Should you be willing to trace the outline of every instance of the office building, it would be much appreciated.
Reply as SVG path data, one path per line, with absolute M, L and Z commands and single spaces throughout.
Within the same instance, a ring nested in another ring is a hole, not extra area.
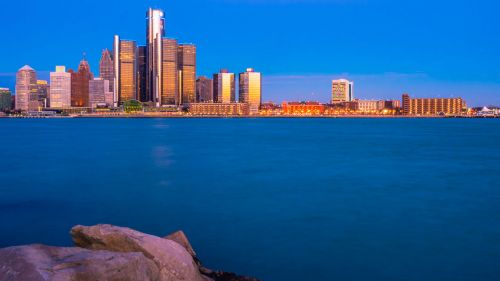
M 34 106 L 39 109 L 45 108 L 49 107 L 49 95 L 50 87 L 48 81 L 44 80 L 37 80 L 36 91 L 36 97 L 33 98 L 37 102 L 33 102 Z
M 179 82 L 178 59 L 178 44 L 176 39 L 162 38 L 162 68 L 161 89 L 161 93 L 159 101 L 160 106 L 171 105 L 179 105 L 181 102 L 181 95 L 179 89 Z
M 100 77 L 104 80 L 108 80 L 109 82 L 109 91 L 113 92 L 114 86 L 114 65 L 113 60 L 111 56 L 111 52 L 107 49 L 106 49 L 102 51 L 102 53 L 99 66 L 99 73 Z
M 341 80 L 333 80 L 332 83 L 332 97 L 331 102 L 333 103 L 350 102 L 354 100 L 354 95 L 353 84 L 355 83 L 344 79 L 339 79 Z
M 200 116 L 241 116 L 248 115 L 249 111 L 248 104 L 242 103 L 191 103 L 189 106 L 189 110 L 190 114 Z
M 461 98 L 412 98 L 407 94 L 403 94 L 402 98 L 402 102 L 403 114 L 408 115 L 419 115 L 423 116 L 428 115 L 461 115 L 466 107 L 465 101 Z
M 213 81 L 214 87 L 213 85 L 214 95 L 214 102 L 223 103 L 230 103 L 235 102 L 235 78 L 234 73 L 229 73 L 227 69 L 223 69 L 218 73 L 213 75 Z
M 11 93 L 9 89 L 7 88 L 0 88 L 0 112 L 4 112 L 9 111 L 12 109 L 11 106 Z
M 255 72 L 252 68 L 248 68 L 245 73 L 240 73 L 239 78 L 239 103 L 248 103 L 250 111 L 250 114 L 258 114 L 262 100 L 262 94 L 261 90 L 262 86 L 261 79 L 261 73 Z
M 161 100 L 162 80 L 162 50 L 163 44 L 162 40 L 165 35 L 165 23 L 163 11 L 150 8 L 147 13 L 147 27 L 146 46 L 147 50 L 146 54 L 147 60 L 147 66 L 146 81 L 147 79 L 146 91 L 151 97 L 150 99 L 155 103 L 158 108 L 162 104 Z
M 114 44 L 114 63 L 115 77 L 114 106 L 115 108 L 120 103 L 131 100 L 137 100 L 137 58 L 136 45 L 135 41 L 125 40 L 121 40 L 119 36 L 115 35 Z
M 104 107 L 111 107 L 113 104 L 113 93 L 109 89 L 109 81 L 101 78 L 95 78 L 89 81 L 89 105 L 91 108 Z
M 181 96 L 181 103 L 183 104 L 196 103 L 196 46 L 191 44 L 181 44 L 178 48 L 178 67 L 180 79 L 179 80 L 179 84 Z
M 80 62 L 77 73 L 70 69 L 68 72 L 71 73 L 71 107 L 89 107 L 89 81 L 94 78 L 87 60 L 84 57 Z
M 196 84 L 196 96 L 197 102 L 201 103 L 212 102 L 214 101 L 213 94 L 213 80 L 208 78 L 204 76 L 202 76 L 197 79 Z
M 139 46 L 137 49 L 137 97 L 139 101 L 143 102 L 147 102 L 151 101 L 147 93 L 147 88 L 146 86 L 147 82 L 146 77 L 147 69 L 146 46 Z
M 17 71 L 16 78 L 16 96 L 15 109 L 23 111 L 29 111 L 30 100 L 36 92 L 36 83 L 37 79 L 35 70 L 29 66 L 26 65 Z
M 53 108 L 67 108 L 71 107 L 71 80 L 72 74 L 67 72 L 64 66 L 57 66 L 55 72 L 50 72 L 50 89 L 49 93 L 50 107 Z

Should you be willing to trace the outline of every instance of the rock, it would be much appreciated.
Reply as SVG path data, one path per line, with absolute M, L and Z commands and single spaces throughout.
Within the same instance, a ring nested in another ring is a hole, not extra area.
M 147 258 L 153 261 L 160 270 L 160 280 L 171 281 L 206 281 L 200 273 L 197 265 L 190 253 L 182 246 L 174 241 L 146 234 L 127 228 L 108 225 L 97 225 L 92 227 L 80 226 L 76 226 L 72 228 L 71 233 L 75 245 L 88 249 L 95 250 L 104 250 L 118 252 L 140 252 Z
M 171 234 L 163 238 L 166 239 L 171 240 L 178 243 L 179 244 L 184 247 L 191 256 L 195 258 L 196 256 L 196 254 L 191 245 L 187 237 L 183 231 L 178 231 L 176 232 Z
M 233 273 L 227 272 L 218 271 L 207 275 L 207 276 L 211 278 L 215 281 L 259 281 L 259 280 L 254 278 L 242 276 L 239 276 Z
M 141 280 L 160 281 L 159 276 L 159 270 L 155 263 L 146 257 L 141 253 L 120 253 L 105 251 L 94 251 L 78 248 L 71 248 L 53 247 L 41 245 L 29 245 L 0 249 L 0 281 L 82 281 L 98 280 L 129 281 Z

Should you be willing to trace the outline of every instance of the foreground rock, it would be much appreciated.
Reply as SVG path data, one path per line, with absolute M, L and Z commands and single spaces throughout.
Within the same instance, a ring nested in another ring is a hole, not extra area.
M 71 234 L 76 247 L 68 248 L 37 245 L 20 246 L 0 249 L 0 281 L 139 281 L 259 281 L 252 278 L 238 276 L 232 273 L 211 270 L 203 267 L 185 234 L 181 230 L 163 238 L 146 234 L 127 228 L 108 225 L 98 225 L 90 227 L 80 226 L 72 227 Z

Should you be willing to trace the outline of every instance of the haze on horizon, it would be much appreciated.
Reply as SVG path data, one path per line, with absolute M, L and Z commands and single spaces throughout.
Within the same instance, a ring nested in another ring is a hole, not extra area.
M 500 3 L 492 0 L 464 1 L 450 1 L 340 0 L 293 0 L 121 1 L 114 0 L 104 1 L 88 0 L 85 4 L 55 0 L 50 2 L 26 0 L 21 7 L 20 2 L 5 2 L 0 13 L 1 38 L 0 51 L 0 87 L 6 86 L 14 90 L 15 72 L 25 64 L 29 64 L 39 72 L 41 79 L 48 79 L 48 73 L 59 64 L 75 69 L 85 51 L 93 72 L 98 75 L 98 63 L 102 49 L 112 47 L 113 35 L 117 34 L 124 38 L 135 40 L 140 44 L 145 44 L 145 13 L 149 6 L 165 10 L 167 36 L 197 45 L 198 75 L 210 76 L 222 67 L 238 74 L 250 66 L 263 73 L 263 99 L 278 102 L 285 100 L 316 100 L 325 102 L 330 99 L 330 80 L 336 78 L 347 78 L 355 81 L 355 97 L 365 99 L 400 99 L 402 93 L 407 92 L 416 97 L 451 97 L 462 96 L 470 106 L 489 105 L 500 105 L 500 37 L 498 32 Z

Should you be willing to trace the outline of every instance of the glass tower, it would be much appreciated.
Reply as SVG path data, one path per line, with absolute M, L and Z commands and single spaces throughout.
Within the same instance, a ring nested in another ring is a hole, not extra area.
M 246 72 L 240 73 L 239 78 L 239 102 L 243 103 L 247 103 L 249 106 L 250 114 L 258 114 L 260 108 L 262 95 L 261 92 L 261 73 L 255 72 L 252 68 L 248 68 Z
M 214 87 L 213 85 L 214 95 L 214 102 L 223 103 L 228 103 L 235 102 L 235 77 L 234 73 L 229 73 L 226 69 L 222 69 L 219 73 L 213 75 L 213 79 Z
M 150 98 L 158 108 L 162 103 L 161 99 L 162 81 L 162 50 L 163 44 L 162 40 L 165 35 L 165 28 L 164 30 L 165 23 L 163 11 L 150 8 L 147 13 L 147 34 L 146 38 L 147 46 L 146 58 L 147 56 L 146 91 Z
M 121 40 L 119 36 L 115 36 L 114 48 L 115 76 L 115 93 L 114 98 L 115 108 L 119 103 L 137 99 L 137 50 L 135 41 L 125 40 Z
M 113 92 L 114 84 L 114 68 L 113 59 L 111 58 L 111 54 L 108 49 L 104 49 L 106 50 L 103 50 L 102 55 L 100 61 L 99 69 L 100 77 L 105 80 L 109 80 L 109 91 Z
M 181 103 L 183 104 L 196 103 L 196 46 L 192 44 L 183 44 L 179 45 L 178 52 L 178 68 L 180 76 L 180 83 Z
M 164 38 L 162 41 L 162 78 L 161 101 L 161 105 L 176 105 L 180 103 L 179 90 L 179 82 L 177 66 L 178 64 L 178 58 L 177 53 L 178 45 L 177 40 L 173 39 Z
M 16 77 L 16 87 L 15 110 L 29 111 L 30 98 L 33 92 L 37 93 L 36 92 L 37 86 L 37 82 L 36 73 L 34 69 L 27 65 L 18 70 Z

